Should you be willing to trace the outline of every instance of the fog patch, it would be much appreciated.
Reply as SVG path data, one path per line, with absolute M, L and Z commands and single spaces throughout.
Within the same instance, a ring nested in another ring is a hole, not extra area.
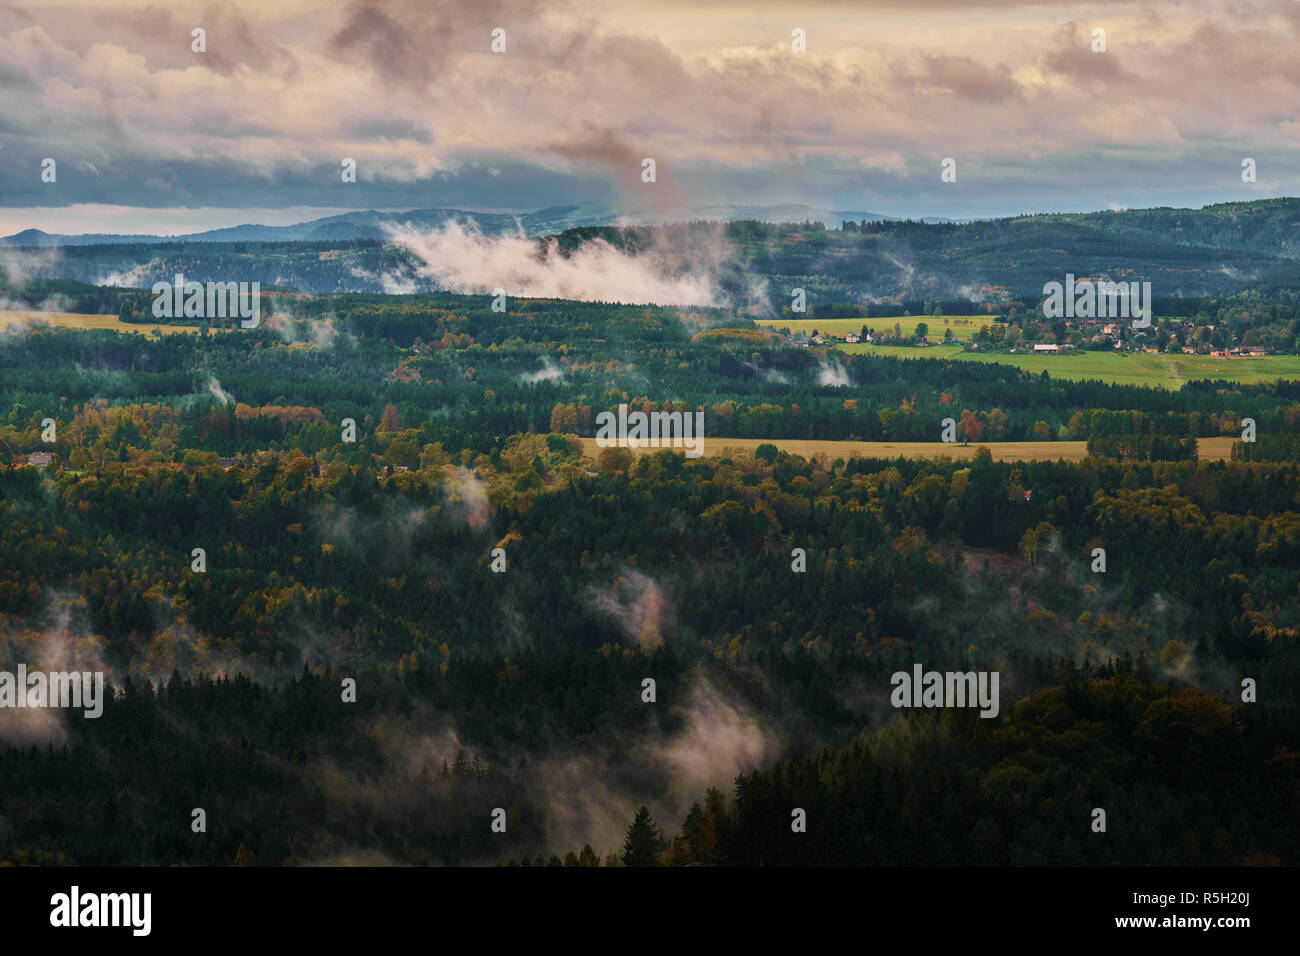
M 218 380 L 213 376 L 209 376 L 206 386 L 207 391 L 214 397 L 218 399 L 223 406 L 234 403 L 234 397 L 222 389 Z
M 636 570 L 626 568 L 607 590 L 589 589 L 588 596 L 590 604 L 599 610 L 615 618 L 626 635 L 643 651 L 651 651 L 663 645 L 666 636 L 676 629 L 676 610 L 674 604 L 657 582 Z
M 674 837 L 692 804 L 711 786 L 727 791 L 737 775 L 771 763 L 782 751 L 779 734 L 746 704 L 729 696 L 704 677 L 699 675 L 674 714 L 683 725 L 677 732 L 628 746 L 624 744 L 602 756 L 573 756 L 547 761 L 534 771 L 534 786 L 545 796 L 547 845 L 557 854 L 589 844 L 602 856 L 619 851 L 637 807 L 645 802 L 665 836 Z
M 637 255 L 626 253 L 600 238 L 588 241 L 565 255 L 556 239 L 533 240 L 522 235 L 485 235 L 471 222 L 465 226 L 451 220 L 438 229 L 422 233 L 407 227 L 389 226 L 392 241 L 418 258 L 417 273 L 434 281 L 442 289 L 456 293 L 489 294 L 499 288 L 507 295 L 632 304 L 682 305 L 718 305 L 714 282 L 703 268 L 675 274 L 667 255 L 654 248 Z
M 113 271 L 94 280 L 93 285 L 132 289 L 151 288 L 153 284 L 151 278 L 161 265 L 161 260 L 155 259 L 150 262 L 133 267 L 125 271 Z
M 821 361 L 818 379 L 820 385 L 828 387 L 851 387 L 853 383 L 843 365 L 837 360 Z
M 467 524 L 472 528 L 478 529 L 487 526 L 489 511 L 489 503 L 485 485 L 468 469 L 462 466 L 448 474 L 444 489 L 445 499 L 448 517 L 455 521 Z
M 561 380 L 564 374 L 562 369 L 549 358 L 543 358 L 543 368 L 537 371 L 524 373 L 520 376 L 521 381 L 531 384 L 539 382 L 552 382 Z

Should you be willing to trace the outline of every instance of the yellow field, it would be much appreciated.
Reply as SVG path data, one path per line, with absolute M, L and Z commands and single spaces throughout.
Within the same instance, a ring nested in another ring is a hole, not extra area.
M 979 447 L 987 447 L 995 460 L 1002 461 L 1078 461 L 1087 457 L 1086 441 L 1006 442 L 987 442 L 968 445 L 938 442 L 868 442 L 854 441 L 712 438 L 705 437 L 702 457 L 720 458 L 751 454 L 761 444 L 771 444 L 787 452 L 807 458 L 823 455 L 830 460 L 837 458 L 882 458 L 973 459 Z M 1235 437 L 1198 439 L 1198 455 L 1203 460 L 1228 459 Z M 582 437 L 584 455 L 595 458 L 601 450 L 594 437 Z M 662 449 L 637 448 L 637 454 L 654 453 Z
M 1232 444 L 1240 439 L 1236 435 L 1227 437 L 1205 438 L 1198 439 L 1197 445 L 1198 459 L 1203 460 L 1229 460 Z
M 123 323 L 116 315 L 98 314 L 83 314 L 26 310 L 0 310 L 0 329 L 22 325 L 60 327 L 99 330 L 110 330 L 123 333 L 152 334 L 156 331 L 164 334 L 199 333 L 199 326 Z M 214 327 L 213 331 L 230 331 L 230 329 L 218 329 Z

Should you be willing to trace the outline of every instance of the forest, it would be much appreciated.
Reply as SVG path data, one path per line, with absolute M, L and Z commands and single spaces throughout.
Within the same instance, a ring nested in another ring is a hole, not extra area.
M 0 334 L 0 665 L 103 670 L 114 690 L 99 720 L 56 711 L 0 712 L 0 862 L 19 865 L 407 863 L 564 865 L 1077 864 L 1289 865 L 1297 862 L 1300 718 L 1300 386 L 1190 383 L 1178 392 L 1055 380 L 1002 367 L 796 349 L 723 311 L 519 299 L 497 314 L 486 296 L 418 296 L 277 297 L 265 329 L 153 338 L 40 327 Z M 963 441 L 1087 439 L 1083 461 L 804 457 L 780 446 L 792 438 L 936 440 L 944 417 L 961 421 Z M 690 460 L 673 451 L 582 450 L 598 412 L 626 402 L 644 409 L 704 411 L 707 436 L 770 439 L 751 454 Z M 890 675 L 918 663 L 941 670 L 998 670 L 1003 706 L 993 721 L 968 710 L 898 712 L 889 703 Z M 1231 461 L 1196 461 L 1193 437 L 1240 436 L 1244 417 L 1256 420 L 1258 440 L 1235 442 Z M 1109 816 L 1105 833 L 1089 828 L 1096 807 Z

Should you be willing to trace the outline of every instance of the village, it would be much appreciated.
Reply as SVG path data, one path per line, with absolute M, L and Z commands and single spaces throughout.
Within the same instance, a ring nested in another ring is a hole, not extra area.
M 1276 348 L 1245 342 L 1231 345 L 1226 334 L 1215 332 L 1223 327 L 1209 324 L 1199 325 L 1188 319 L 1170 318 L 1137 330 L 1124 323 L 1095 318 L 1060 320 L 1018 318 L 1013 310 L 1009 315 L 997 317 L 936 316 L 929 322 L 912 322 L 914 333 L 904 333 L 901 323 L 911 317 L 896 321 L 893 328 L 871 328 L 865 324 L 857 331 L 834 332 L 813 327 L 806 332 L 783 328 L 789 343 L 802 348 L 863 344 L 924 349 L 936 347 L 961 347 L 964 351 L 1049 355 L 1096 351 L 1131 353 L 1200 355 L 1221 359 L 1253 358 L 1277 354 Z M 941 340 L 934 341 L 930 332 L 938 321 L 945 325 Z M 981 322 L 977 331 L 972 331 L 975 321 Z

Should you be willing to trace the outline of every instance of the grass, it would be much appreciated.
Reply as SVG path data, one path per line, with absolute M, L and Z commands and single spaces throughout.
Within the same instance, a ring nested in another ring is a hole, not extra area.
M 201 329 L 196 325 L 168 325 L 152 323 L 125 323 L 120 321 L 117 316 L 104 314 L 83 314 L 26 310 L 0 310 L 0 330 L 20 326 L 41 326 L 114 331 L 122 333 L 152 334 L 156 331 L 162 334 L 198 333 Z M 230 329 L 218 329 L 214 327 L 213 331 L 230 331 Z
M 987 442 L 968 445 L 938 442 L 872 442 L 856 441 L 710 438 L 706 437 L 703 444 L 703 457 L 718 458 L 752 454 L 759 445 L 766 443 L 808 459 L 824 454 L 830 460 L 841 458 L 971 459 L 980 447 L 987 447 L 996 461 L 1079 461 L 1087 457 L 1086 441 L 1006 442 Z M 1235 437 L 1198 439 L 1198 456 L 1204 460 L 1228 459 Z M 584 455 L 595 458 L 601 450 L 594 437 L 582 437 Z M 655 448 L 633 449 L 641 454 L 658 452 Z
M 862 343 L 836 345 L 843 352 L 886 355 L 916 359 L 946 359 L 1010 365 L 1034 373 L 1045 371 L 1054 378 L 1078 381 L 1093 379 L 1113 384 L 1135 385 L 1176 390 L 1188 381 L 1200 379 L 1221 379 L 1240 384 L 1251 384 L 1287 379 L 1300 379 L 1300 356 L 1289 355 L 1225 359 L 1194 355 L 1099 352 L 1086 352 L 1069 355 L 1047 355 L 965 352 L 956 346 L 935 346 L 927 350 L 903 346 L 880 346 Z
M 917 323 L 925 323 L 928 328 L 927 338 L 932 342 L 942 342 L 945 328 L 951 329 L 955 340 L 964 341 L 980 330 L 981 326 L 994 324 L 995 316 L 952 316 L 946 318 L 950 325 L 944 326 L 945 317 L 919 316 L 889 316 L 865 318 L 817 319 L 810 318 L 767 320 L 756 323 L 761 326 L 775 330 L 789 329 L 791 333 L 804 332 L 810 334 L 815 330 L 821 333 L 842 337 L 846 332 L 859 332 L 864 324 L 873 332 L 886 332 L 892 335 L 896 323 L 904 335 L 915 334 Z

